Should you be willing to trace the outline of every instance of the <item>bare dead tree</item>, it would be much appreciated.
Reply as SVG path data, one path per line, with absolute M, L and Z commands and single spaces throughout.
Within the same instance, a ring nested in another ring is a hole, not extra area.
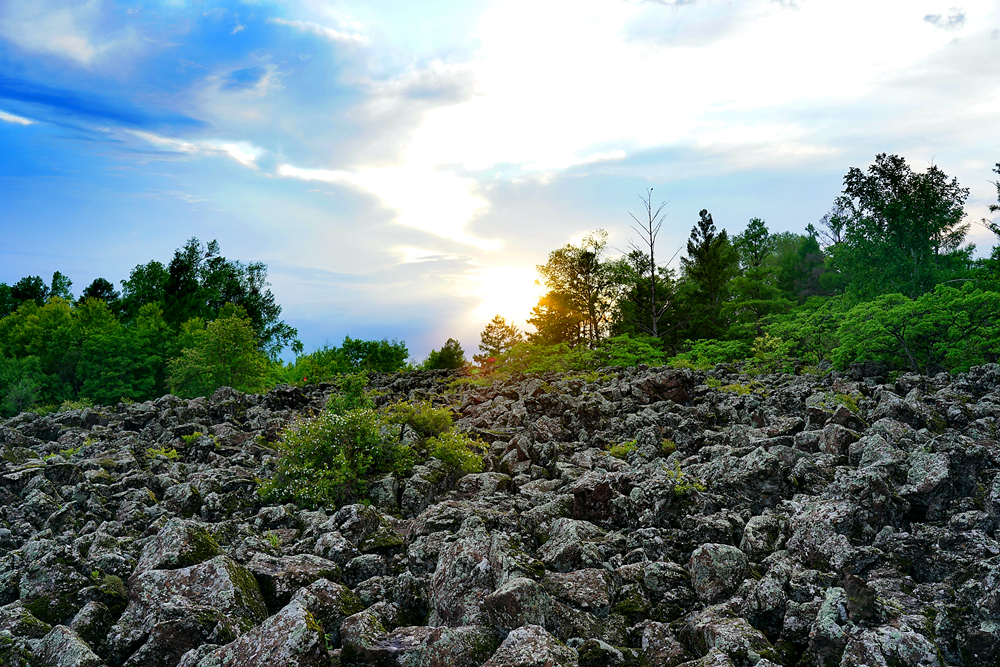
M 648 188 L 645 197 L 639 195 L 646 212 L 645 220 L 641 220 L 629 211 L 630 216 L 637 224 L 631 228 L 641 237 L 641 242 L 648 250 L 648 262 L 644 262 L 643 273 L 648 269 L 649 273 L 649 313 L 651 317 L 651 323 L 649 327 L 641 326 L 653 337 L 659 337 L 658 321 L 670 303 L 665 298 L 662 303 L 658 303 L 657 296 L 657 267 L 655 259 L 655 252 L 656 240 L 665 216 L 662 212 L 667 202 L 661 202 L 657 208 L 653 210 L 651 197 L 653 188 Z M 646 250 L 630 239 L 629 244 L 633 250 L 646 256 Z

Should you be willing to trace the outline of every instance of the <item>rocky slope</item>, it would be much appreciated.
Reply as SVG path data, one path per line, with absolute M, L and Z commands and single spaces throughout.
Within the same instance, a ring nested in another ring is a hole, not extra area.
M 374 486 L 373 503 L 312 511 L 262 503 L 255 489 L 275 469 L 271 444 L 290 419 L 323 408 L 332 386 L 281 387 L 261 397 L 220 389 L 211 398 L 186 401 L 170 396 L 145 404 L 15 417 L 0 427 L 0 665 L 154 667 L 396 665 L 402 667 L 860 665 L 1000 665 L 1000 476 L 1000 365 L 957 375 L 884 377 L 743 375 L 722 366 L 707 374 L 666 368 L 606 369 L 600 373 L 523 377 L 489 387 L 452 389 L 455 377 L 439 372 L 373 378 L 380 401 L 426 399 L 454 406 L 458 425 L 489 443 L 486 472 L 455 478 L 431 460 L 406 479 L 385 478 Z

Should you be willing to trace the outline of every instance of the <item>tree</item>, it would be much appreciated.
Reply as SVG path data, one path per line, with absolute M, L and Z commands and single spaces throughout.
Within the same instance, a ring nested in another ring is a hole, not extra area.
M 769 315 L 788 312 L 793 304 L 783 296 L 778 285 L 778 268 L 774 260 L 777 239 L 770 234 L 764 221 L 758 218 L 752 218 L 745 231 L 733 239 L 733 248 L 738 254 L 742 272 L 733 278 L 729 287 L 733 300 L 726 305 L 725 311 L 735 322 L 734 330 L 728 335 L 732 338 L 754 338 L 763 335 L 762 319 Z
M 159 303 L 162 309 L 165 299 L 165 288 L 168 277 L 168 272 L 166 267 L 158 261 L 153 260 L 145 264 L 138 265 L 131 271 L 128 280 L 121 280 L 122 290 L 122 305 L 123 319 L 127 322 L 139 316 L 140 311 L 145 304 Z
M 873 360 L 882 361 L 894 366 L 929 375 L 942 369 L 966 370 L 971 366 L 995 359 L 1000 351 L 1000 293 L 978 289 L 971 281 L 960 288 L 942 284 L 914 299 L 898 293 L 878 296 L 875 300 L 858 304 L 849 311 L 839 329 L 840 345 L 833 353 L 833 361 L 840 369 L 855 361 Z
M 88 299 L 98 299 L 104 301 L 108 306 L 111 311 L 117 314 L 120 310 L 120 293 L 114 289 L 114 285 L 109 281 L 103 278 L 97 278 L 83 290 L 78 301 L 79 304 Z
M 567 245 L 550 253 L 546 264 L 536 267 L 548 291 L 540 300 L 527 321 L 537 329 L 530 337 L 533 341 L 549 343 L 565 342 L 574 345 L 582 343 L 595 344 L 608 333 L 618 290 L 611 267 L 601 259 L 607 242 L 607 231 L 598 230 L 584 238 L 580 246 Z
M 844 178 L 844 191 L 835 203 L 835 210 L 829 221 L 831 230 L 843 240 L 830 247 L 835 265 L 847 275 L 849 292 L 860 298 L 870 298 L 880 293 L 897 292 L 913 297 L 928 291 L 937 283 L 965 267 L 970 257 L 972 247 L 961 247 L 969 228 L 963 207 L 970 191 L 932 164 L 924 173 L 914 173 L 901 156 L 878 154 L 867 172 L 852 167 Z
M 497 314 L 486 326 L 481 333 L 481 341 L 478 347 L 481 353 L 473 356 L 475 363 L 482 364 L 491 358 L 497 358 L 511 350 L 517 344 L 524 340 L 522 332 L 515 326 L 506 322 L 505 318 Z
M 644 199 L 640 196 L 645 209 L 645 215 L 642 221 L 630 212 L 630 216 L 638 226 L 633 228 L 640 236 L 645 249 L 631 241 L 628 266 L 632 267 L 638 280 L 633 282 L 634 287 L 638 288 L 640 283 L 648 283 L 640 289 L 633 289 L 632 297 L 640 297 L 640 292 L 644 292 L 641 297 L 641 302 L 637 303 L 642 312 L 642 316 L 636 320 L 636 324 L 647 334 L 658 339 L 661 334 L 660 320 L 671 304 L 668 290 L 660 289 L 660 267 L 656 265 L 655 252 L 656 240 L 662 224 L 663 216 L 662 211 L 667 202 L 661 202 L 654 212 L 652 205 L 651 194 L 653 189 L 649 188 Z
M 195 329 L 190 332 L 194 344 L 183 350 L 180 356 L 168 362 L 169 373 L 168 384 L 172 392 L 185 397 L 208 395 L 220 386 L 229 386 L 244 392 L 257 392 L 263 390 L 268 366 L 268 358 L 259 350 L 259 340 L 251 322 L 248 317 L 231 316 L 217 319 L 207 324 L 204 329 Z
M 123 281 L 123 307 L 126 320 L 134 318 L 143 304 L 157 302 L 161 304 L 166 320 L 175 327 L 195 317 L 210 320 L 216 319 L 227 303 L 242 307 L 252 323 L 260 341 L 262 351 L 274 359 L 286 345 L 297 353 L 303 351 L 295 330 L 280 319 L 281 310 L 268 286 L 266 265 L 260 262 L 244 263 L 227 259 L 221 255 L 218 241 L 202 244 L 197 238 L 190 238 L 184 247 L 176 250 L 168 267 L 154 261 L 135 267 L 128 281 Z
M 726 323 L 723 318 L 723 305 L 729 297 L 729 282 L 738 273 L 739 257 L 729 240 L 726 230 L 718 232 L 711 215 L 705 208 L 699 212 L 699 221 L 693 228 L 687 244 L 687 257 L 681 257 L 683 273 L 682 298 L 689 313 L 690 339 L 717 338 L 724 329 Z
M 37 276 L 28 276 L 19 280 L 11 289 L 11 297 L 15 303 L 15 308 L 26 301 L 31 300 L 35 302 L 38 306 L 43 306 L 49 294 L 48 289 L 41 277 Z
M 72 282 L 68 277 L 56 270 L 53 275 L 48 294 L 49 297 L 59 297 L 68 301 L 73 301 L 73 296 L 71 292 Z
M 431 351 L 428 358 L 424 364 L 424 368 L 429 369 L 455 369 L 462 368 L 465 363 L 465 359 L 464 352 L 460 344 L 457 340 L 449 338 L 441 349 Z

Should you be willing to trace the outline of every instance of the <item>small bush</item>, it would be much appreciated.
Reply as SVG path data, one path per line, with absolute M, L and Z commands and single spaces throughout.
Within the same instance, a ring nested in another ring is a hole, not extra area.
M 265 498 L 288 499 L 311 506 L 357 499 L 365 495 L 367 478 L 378 473 L 390 472 L 401 473 L 413 465 L 414 455 L 409 447 L 398 442 L 398 437 L 382 433 L 384 423 L 373 409 L 359 408 L 340 414 L 328 411 L 313 418 L 302 419 L 285 430 L 279 444 L 282 453 L 276 475 L 261 486 L 261 493 Z
M 341 375 L 336 381 L 337 393 L 330 396 L 327 406 L 328 410 L 336 414 L 345 414 L 350 411 L 360 409 L 374 409 L 375 405 L 367 390 L 368 380 L 367 373 Z
M 430 455 L 445 463 L 449 468 L 466 473 L 481 472 L 483 468 L 483 462 L 482 455 L 476 450 L 477 442 L 466 434 L 451 430 L 437 436 L 429 438 L 426 444 Z
M 611 456 L 620 459 L 625 459 L 629 453 L 633 451 L 637 446 L 635 439 L 627 442 L 616 444 L 610 448 L 609 452 Z
M 158 456 L 163 456 L 171 461 L 179 459 L 179 453 L 173 448 L 160 447 L 158 448 L 148 448 L 146 451 L 147 456 L 152 459 Z
M 384 413 L 390 422 L 409 426 L 422 438 L 438 436 L 452 428 L 452 415 L 450 410 L 446 408 L 435 408 L 428 400 L 415 404 L 411 404 L 403 402 L 394 403 L 384 409 Z

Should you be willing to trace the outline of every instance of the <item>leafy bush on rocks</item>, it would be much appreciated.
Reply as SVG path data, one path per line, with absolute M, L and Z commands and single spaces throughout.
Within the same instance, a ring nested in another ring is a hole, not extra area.
M 366 498 L 370 479 L 390 473 L 401 477 L 415 465 L 431 457 L 441 460 L 449 469 L 468 473 L 482 471 L 482 456 L 476 451 L 474 441 L 466 435 L 453 430 L 451 411 L 424 402 L 416 404 L 394 403 L 381 410 L 376 410 L 371 395 L 366 391 L 367 376 L 360 374 L 343 376 L 338 383 L 338 392 L 329 399 L 326 410 L 319 415 L 298 420 L 283 431 L 279 445 L 281 454 L 276 475 L 261 486 L 261 496 L 270 499 L 288 499 L 307 506 L 335 504 Z M 405 438 L 407 427 L 416 434 L 416 439 Z

